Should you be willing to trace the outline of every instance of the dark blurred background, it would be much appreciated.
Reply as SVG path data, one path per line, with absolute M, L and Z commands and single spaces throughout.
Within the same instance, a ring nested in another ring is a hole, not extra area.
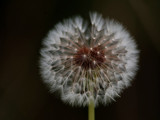
M 63 103 L 59 98 L 52 94 L 50 94 L 48 88 L 43 83 L 39 73 L 38 61 L 40 56 L 39 52 L 42 40 L 53 26 L 58 22 L 66 18 L 71 17 L 76 15 L 80 15 L 87 19 L 89 11 L 96 11 L 104 15 L 102 16 L 115 19 L 123 23 L 134 37 L 140 50 L 140 55 L 139 70 L 136 77 L 133 82 L 131 87 L 127 89 L 121 94 L 121 98 L 116 99 L 116 101 L 107 106 L 99 106 L 96 110 L 96 120 L 160 120 L 160 99 L 159 95 L 160 75 L 160 21 L 160 4 L 159 0 L 1 0 L 0 5 L 0 120 L 87 120 L 87 108 L 80 108 L 72 107 Z

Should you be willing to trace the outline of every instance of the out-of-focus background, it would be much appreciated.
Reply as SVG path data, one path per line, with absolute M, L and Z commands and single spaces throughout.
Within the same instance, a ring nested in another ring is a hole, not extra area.
M 122 23 L 130 32 L 134 37 L 140 50 L 140 55 L 139 70 L 137 75 L 132 84 L 132 86 L 127 89 L 121 94 L 121 98 L 116 99 L 116 101 L 107 106 L 99 106 L 96 110 L 96 120 L 160 120 L 160 96 L 159 98 L 160 81 L 160 4 L 159 0 L 1 0 L 0 5 L 0 120 L 87 120 L 87 108 L 80 108 L 72 107 L 63 103 L 59 98 L 52 94 L 50 94 L 48 88 L 43 83 L 39 73 L 39 65 L 38 61 L 40 56 L 39 51 L 41 47 L 41 42 L 51 28 L 53 28 L 55 24 L 66 18 L 71 17 L 76 15 L 80 15 L 87 19 L 89 11 L 96 11 L 102 14 L 103 16 L 115 19 Z

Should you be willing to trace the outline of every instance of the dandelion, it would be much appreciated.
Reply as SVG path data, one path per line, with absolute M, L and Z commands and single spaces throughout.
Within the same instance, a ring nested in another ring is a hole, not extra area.
M 68 19 L 61 23 L 57 24 L 53 30 L 51 30 L 46 38 L 43 42 L 44 47 L 41 50 L 41 56 L 40 63 L 41 73 L 45 83 L 49 85 L 51 92 L 59 91 L 61 95 L 62 100 L 72 105 L 85 106 L 91 104 L 98 107 L 99 103 L 106 104 L 110 102 L 120 95 L 123 89 L 129 86 L 137 70 L 137 66 L 138 52 L 136 45 L 133 39 L 125 28 L 119 23 L 113 20 L 103 19 L 102 16 L 96 13 L 92 13 L 90 16 L 90 23 L 85 22 L 81 17 L 76 17 L 72 19 Z

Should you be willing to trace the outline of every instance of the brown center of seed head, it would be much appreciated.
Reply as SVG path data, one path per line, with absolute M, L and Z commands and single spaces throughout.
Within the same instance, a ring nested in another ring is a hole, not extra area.
M 104 51 L 101 47 L 100 49 L 100 46 L 97 46 L 93 48 L 88 48 L 84 46 L 82 48 L 78 49 L 73 58 L 75 66 L 76 65 L 77 65 L 86 70 L 90 69 L 93 70 L 93 69 L 101 67 L 105 61 L 105 56 Z

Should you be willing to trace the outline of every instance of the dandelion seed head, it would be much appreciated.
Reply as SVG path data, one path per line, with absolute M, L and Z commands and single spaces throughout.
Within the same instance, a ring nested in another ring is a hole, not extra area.
M 136 45 L 133 39 L 125 28 L 119 23 L 113 20 L 103 19 L 102 16 L 96 13 L 92 13 L 90 16 L 90 20 L 91 26 L 87 25 L 85 21 L 80 17 L 76 17 L 72 19 L 68 19 L 63 22 L 56 25 L 55 28 L 50 31 L 48 35 L 44 40 L 43 44 L 44 46 L 41 50 L 41 56 L 40 63 L 41 73 L 44 81 L 50 88 L 51 92 L 59 91 L 63 101 L 68 103 L 72 105 L 85 106 L 89 104 L 90 99 L 92 99 L 97 107 L 99 103 L 103 104 L 107 104 L 111 101 L 115 101 L 115 98 L 119 96 L 123 89 L 129 86 L 137 70 L 138 52 Z

